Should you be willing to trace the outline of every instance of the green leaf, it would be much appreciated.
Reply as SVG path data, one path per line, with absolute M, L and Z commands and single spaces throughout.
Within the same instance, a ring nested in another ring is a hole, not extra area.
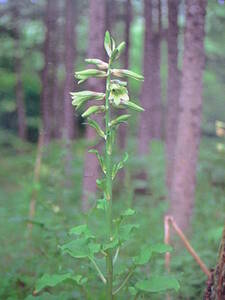
M 89 256 L 90 254 L 88 246 L 88 242 L 86 238 L 82 238 L 80 239 L 74 240 L 69 242 L 65 244 L 60 247 L 62 249 L 63 253 L 66 253 L 75 258 L 84 258 Z
M 100 127 L 99 124 L 94 120 L 89 118 L 88 117 L 87 122 L 89 125 L 90 126 L 95 129 L 98 135 L 103 138 L 106 139 L 106 136 L 104 132 Z
M 37 282 L 35 290 L 36 293 L 40 292 L 40 291 L 46 287 L 53 287 L 65 281 L 66 280 L 72 280 L 76 282 L 77 284 L 82 285 L 87 281 L 87 278 L 83 278 L 81 275 L 77 275 L 75 276 L 70 273 L 65 273 L 67 274 L 53 274 L 55 275 L 44 274 Z
M 94 238 L 94 236 L 89 229 L 87 225 L 88 224 L 84 224 L 82 225 L 81 225 L 74 227 L 71 229 L 70 228 L 69 235 L 74 234 L 80 236 L 78 235 L 83 235 L 86 239 L 93 238 Z
M 89 242 L 86 238 L 79 238 L 81 239 L 74 240 L 65 244 L 60 247 L 64 253 L 66 253 L 75 258 L 82 258 L 91 257 L 96 253 L 100 251 L 100 244 L 95 243 L 92 241 Z
M 128 240 L 130 239 L 130 235 L 134 232 L 133 231 L 139 228 L 139 224 L 124 224 L 126 225 L 121 225 L 119 229 L 119 236 L 118 234 L 119 239 L 123 242 Z
M 170 252 L 172 251 L 172 247 L 168 245 L 164 244 L 153 244 L 155 245 L 145 246 L 142 247 L 139 255 L 135 257 L 134 258 L 133 260 L 136 265 L 143 265 L 147 263 L 149 263 L 148 262 L 152 256 L 153 253 L 162 254 L 167 253 L 165 252 Z
M 97 69 L 86 69 L 88 70 L 78 71 L 80 72 L 75 72 L 75 78 L 79 80 L 78 84 L 79 84 L 85 81 L 89 78 L 98 78 L 107 77 L 107 73 L 105 71 L 101 71 Z
M 103 69 L 104 70 L 108 69 L 108 63 L 105 62 L 99 59 L 85 59 L 85 62 L 89 63 L 87 64 L 92 64 L 96 65 L 99 69 Z
M 164 292 L 168 290 L 173 290 L 178 291 L 180 287 L 179 283 L 174 277 L 168 276 L 151 276 L 150 278 L 146 280 L 138 281 L 135 286 L 136 289 L 140 290 L 140 291 L 153 293 L 158 292 Z
M 143 108 L 134 103 L 130 101 L 127 102 L 122 104 L 127 108 L 131 108 L 130 109 L 140 112 L 142 112 L 145 110 Z
M 106 30 L 104 41 L 104 46 L 107 53 L 110 58 L 112 51 L 111 39 L 110 34 L 108 31 L 107 32 Z
M 123 168 L 125 163 L 128 159 L 128 154 L 126 151 L 122 160 L 116 164 L 113 165 L 112 172 L 112 178 L 113 180 L 116 176 L 119 170 Z
M 89 117 L 91 115 L 96 113 L 100 113 L 105 111 L 105 106 L 103 105 L 97 106 L 96 105 L 89 107 L 82 115 L 83 118 Z
M 115 59 L 118 59 L 123 51 L 124 51 L 126 44 L 125 42 L 121 42 L 117 47 L 116 50 L 117 48 L 117 57 L 116 55 Z
M 128 208 L 128 209 L 124 211 L 121 215 L 122 217 L 126 217 L 131 216 L 135 214 L 135 210 L 134 210 L 130 208 Z
M 105 175 L 106 173 L 106 166 L 103 158 L 96 149 L 91 149 L 87 152 L 95 154 L 97 157 L 102 170 Z
M 134 296 L 137 294 L 137 290 L 133 287 L 129 286 L 131 287 L 128 287 L 128 290 L 131 295 Z
M 104 93 L 100 93 L 91 91 L 83 91 L 79 92 L 74 92 L 70 93 L 72 97 L 72 105 L 76 106 L 77 109 L 81 108 L 87 101 L 92 100 L 103 100 L 105 96 L 105 94 Z
M 112 249 L 117 247 L 119 243 L 119 240 L 116 238 L 111 241 L 107 243 L 103 244 L 103 250 L 105 251 L 109 249 Z
M 141 81 L 145 80 L 143 79 L 145 78 L 141 75 L 129 70 L 123 69 L 112 69 L 112 73 L 114 76 L 121 77 L 126 77 Z
M 127 114 L 123 114 L 125 115 L 122 115 L 111 121 L 110 124 L 111 127 L 116 126 L 122 123 L 126 123 L 126 122 L 129 118 L 131 115 Z
M 99 189 L 105 192 L 106 188 L 106 182 L 105 178 L 101 179 L 97 179 L 96 182 L 96 183 Z
M 101 199 L 98 199 L 97 204 L 97 209 L 103 210 L 107 209 L 106 208 L 107 203 L 105 198 Z

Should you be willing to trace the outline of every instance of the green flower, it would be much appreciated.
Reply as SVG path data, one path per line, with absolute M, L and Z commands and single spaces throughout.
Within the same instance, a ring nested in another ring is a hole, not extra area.
M 117 107 L 122 104 L 126 104 L 129 100 L 129 97 L 127 88 L 117 83 L 112 83 L 110 89 L 109 101 L 114 105 Z

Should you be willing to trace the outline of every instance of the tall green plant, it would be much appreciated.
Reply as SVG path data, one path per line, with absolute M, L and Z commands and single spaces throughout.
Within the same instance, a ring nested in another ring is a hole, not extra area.
M 104 299 L 111 300 L 115 299 L 122 289 L 127 288 L 131 295 L 136 300 L 141 293 L 161 292 L 170 289 L 178 290 L 179 286 L 178 282 L 173 277 L 152 275 L 147 279 L 143 279 L 137 271 L 144 265 L 147 264 L 154 253 L 164 253 L 172 249 L 168 246 L 163 244 L 151 245 L 142 245 L 139 250 L 139 253 L 132 258 L 130 265 L 121 272 L 121 280 L 115 279 L 114 272 L 114 268 L 119 262 L 119 255 L 121 250 L 131 239 L 133 232 L 139 229 L 139 225 L 128 223 L 128 219 L 135 214 L 134 210 L 130 208 L 121 213 L 119 217 L 114 218 L 113 211 L 112 186 L 118 172 L 124 165 L 128 158 L 128 154 L 125 153 L 123 159 L 117 163 L 113 163 L 112 157 L 113 153 L 113 146 L 118 127 L 129 119 L 130 114 L 123 114 L 116 118 L 112 118 L 112 111 L 115 109 L 129 109 L 141 112 L 143 108 L 133 102 L 130 101 L 126 82 L 117 78 L 130 78 L 141 81 L 145 79 L 141 76 L 129 70 L 113 68 L 113 64 L 119 57 L 125 47 L 124 41 L 116 47 L 115 42 L 107 31 L 105 35 L 104 46 L 109 58 L 107 62 L 97 59 L 86 59 L 87 63 L 96 65 L 96 69 L 89 69 L 75 73 L 75 76 L 80 84 L 90 78 L 106 78 L 106 88 L 104 93 L 100 92 L 86 91 L 71 93 L 73 99 L 72 104 L 80 111 L 88 102 L 95 101 L 94 105 L 88 107 L 82 114 L 83 118 L 86 118 L 88 124 L 95 129 L 98 136 L 104 140 L 105 147 L 102 155 L 95 148 L 89 151 L 97 156 L 102 172 L 102 178 L 97 180 L 97 184 L 103 195 L 102 199 L 97 201 L 96 208 L 104 212 L 106 223 L 106 232 L 103 227 L 100 234 L 96 234 L 86 223 L 70 229 L 70 234 L 76 236 L 73 240 L 61 246 L 62 251 L 77 259 L 88 259 L 96 270 L 99 277 L 105 287 L 105 294 Z M 50 275 L 46 274 L 37 282 L 36 291 L 38 292 L 46 286 L 53 286 L 67 279 L 73 280 L 78 286 L 82 286 L 82 290 L 86 288 L 88 279 L 78 275 L 68 273 L 64 274 Z M 105 122 L 104 130 L 98 122 L 89 116 L 101 113 Z M 105 275 L 97 263 L 98 258 L 102 256 L 105 260 Z M 130 279 L 135 274 L 136 281 L 129 285 Z

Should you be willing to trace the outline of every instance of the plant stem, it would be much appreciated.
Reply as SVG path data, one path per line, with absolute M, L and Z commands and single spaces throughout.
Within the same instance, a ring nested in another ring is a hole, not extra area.
M 106 284 L 106 280 L 104 276 L 99 267 L 95 261 L 92 257 L 89 257 L 89 258 L 95 267 L 103 283 Z
M 110 123 L 110 110 L 109 97 L 110 91 L 111 69 L 111 63 L 109 59 L 107 80 L 106 83 L 106 91 L 105 106 L 106 110 L 105 117 L 106 139 L 105 155 L 106 163 L 106 190 L 105 194 L 107 202 L 107 208 L 106 215 L 108 227 L 108 238 L 110 242 L 112 238 L 112 153 L 111 134 L 111 130 L 109 125 Z M 113 300 L 113 291 L 112 293 L 113 285 L 113 266 L 112 253 L 111 249 L 108 249 L 106 258 L 107 280 L 107 288 L 106 292 L 107 296 L 107 300 Z
M 123 281 L 120 285 L 113 293 L 113 295 L 116 295 L 126 284 L 132 275 L 134 271 L 133 267 L 128 273 L 124 280 Z

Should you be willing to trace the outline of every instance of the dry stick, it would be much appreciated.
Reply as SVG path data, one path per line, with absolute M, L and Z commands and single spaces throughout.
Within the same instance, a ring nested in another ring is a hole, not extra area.
M 169 216 L 165 216 L 164 221 L 164 242 L 165 244 L 170 245 L 170 231 L 169 220 Z M 170 252 L 166 252 L 165 257 L 165 267 L 169 274 L 170 270 L 170 265 L 171 257 Z M 166 295 L 166 300 L 171 300 L 170 294 L 168 292 Z
M 167 216 L 166 215 L 165 220 L 168 224 L 169 226 L 169 222 L 170 222 L 173 228 L 180 238 L 188 251 L 192 256 L 195 260 L 202 270 L 207 276 L 209 278 L 211 277 L 211 273 L 204 263 L 200 258 L 193 248 L 190 244 L 187 238 L 179 227 L 174 220 L 175 219 L 171 216 Z
M 37 155 L 36 158 L 34 170 L 34 184 L 35 186 L 39 181 L 40 176 L 40 172 L 42 157 L 42 150 L 44 142 L 44 135 L 41 129 L 40 129 L 38 141 Z M 29 220 L 33 220 L 35 214 L 36 198 L 36 188 L 34 185 L 33 189 L 31 197 L 30 205 L 29 210 Z M 28 226 L 27 224 L 28 230 L 28 236 L 30 236 L 32 231 L 32 226 L 33 226 L 32 222 L 29 222 L 28 220 Z

